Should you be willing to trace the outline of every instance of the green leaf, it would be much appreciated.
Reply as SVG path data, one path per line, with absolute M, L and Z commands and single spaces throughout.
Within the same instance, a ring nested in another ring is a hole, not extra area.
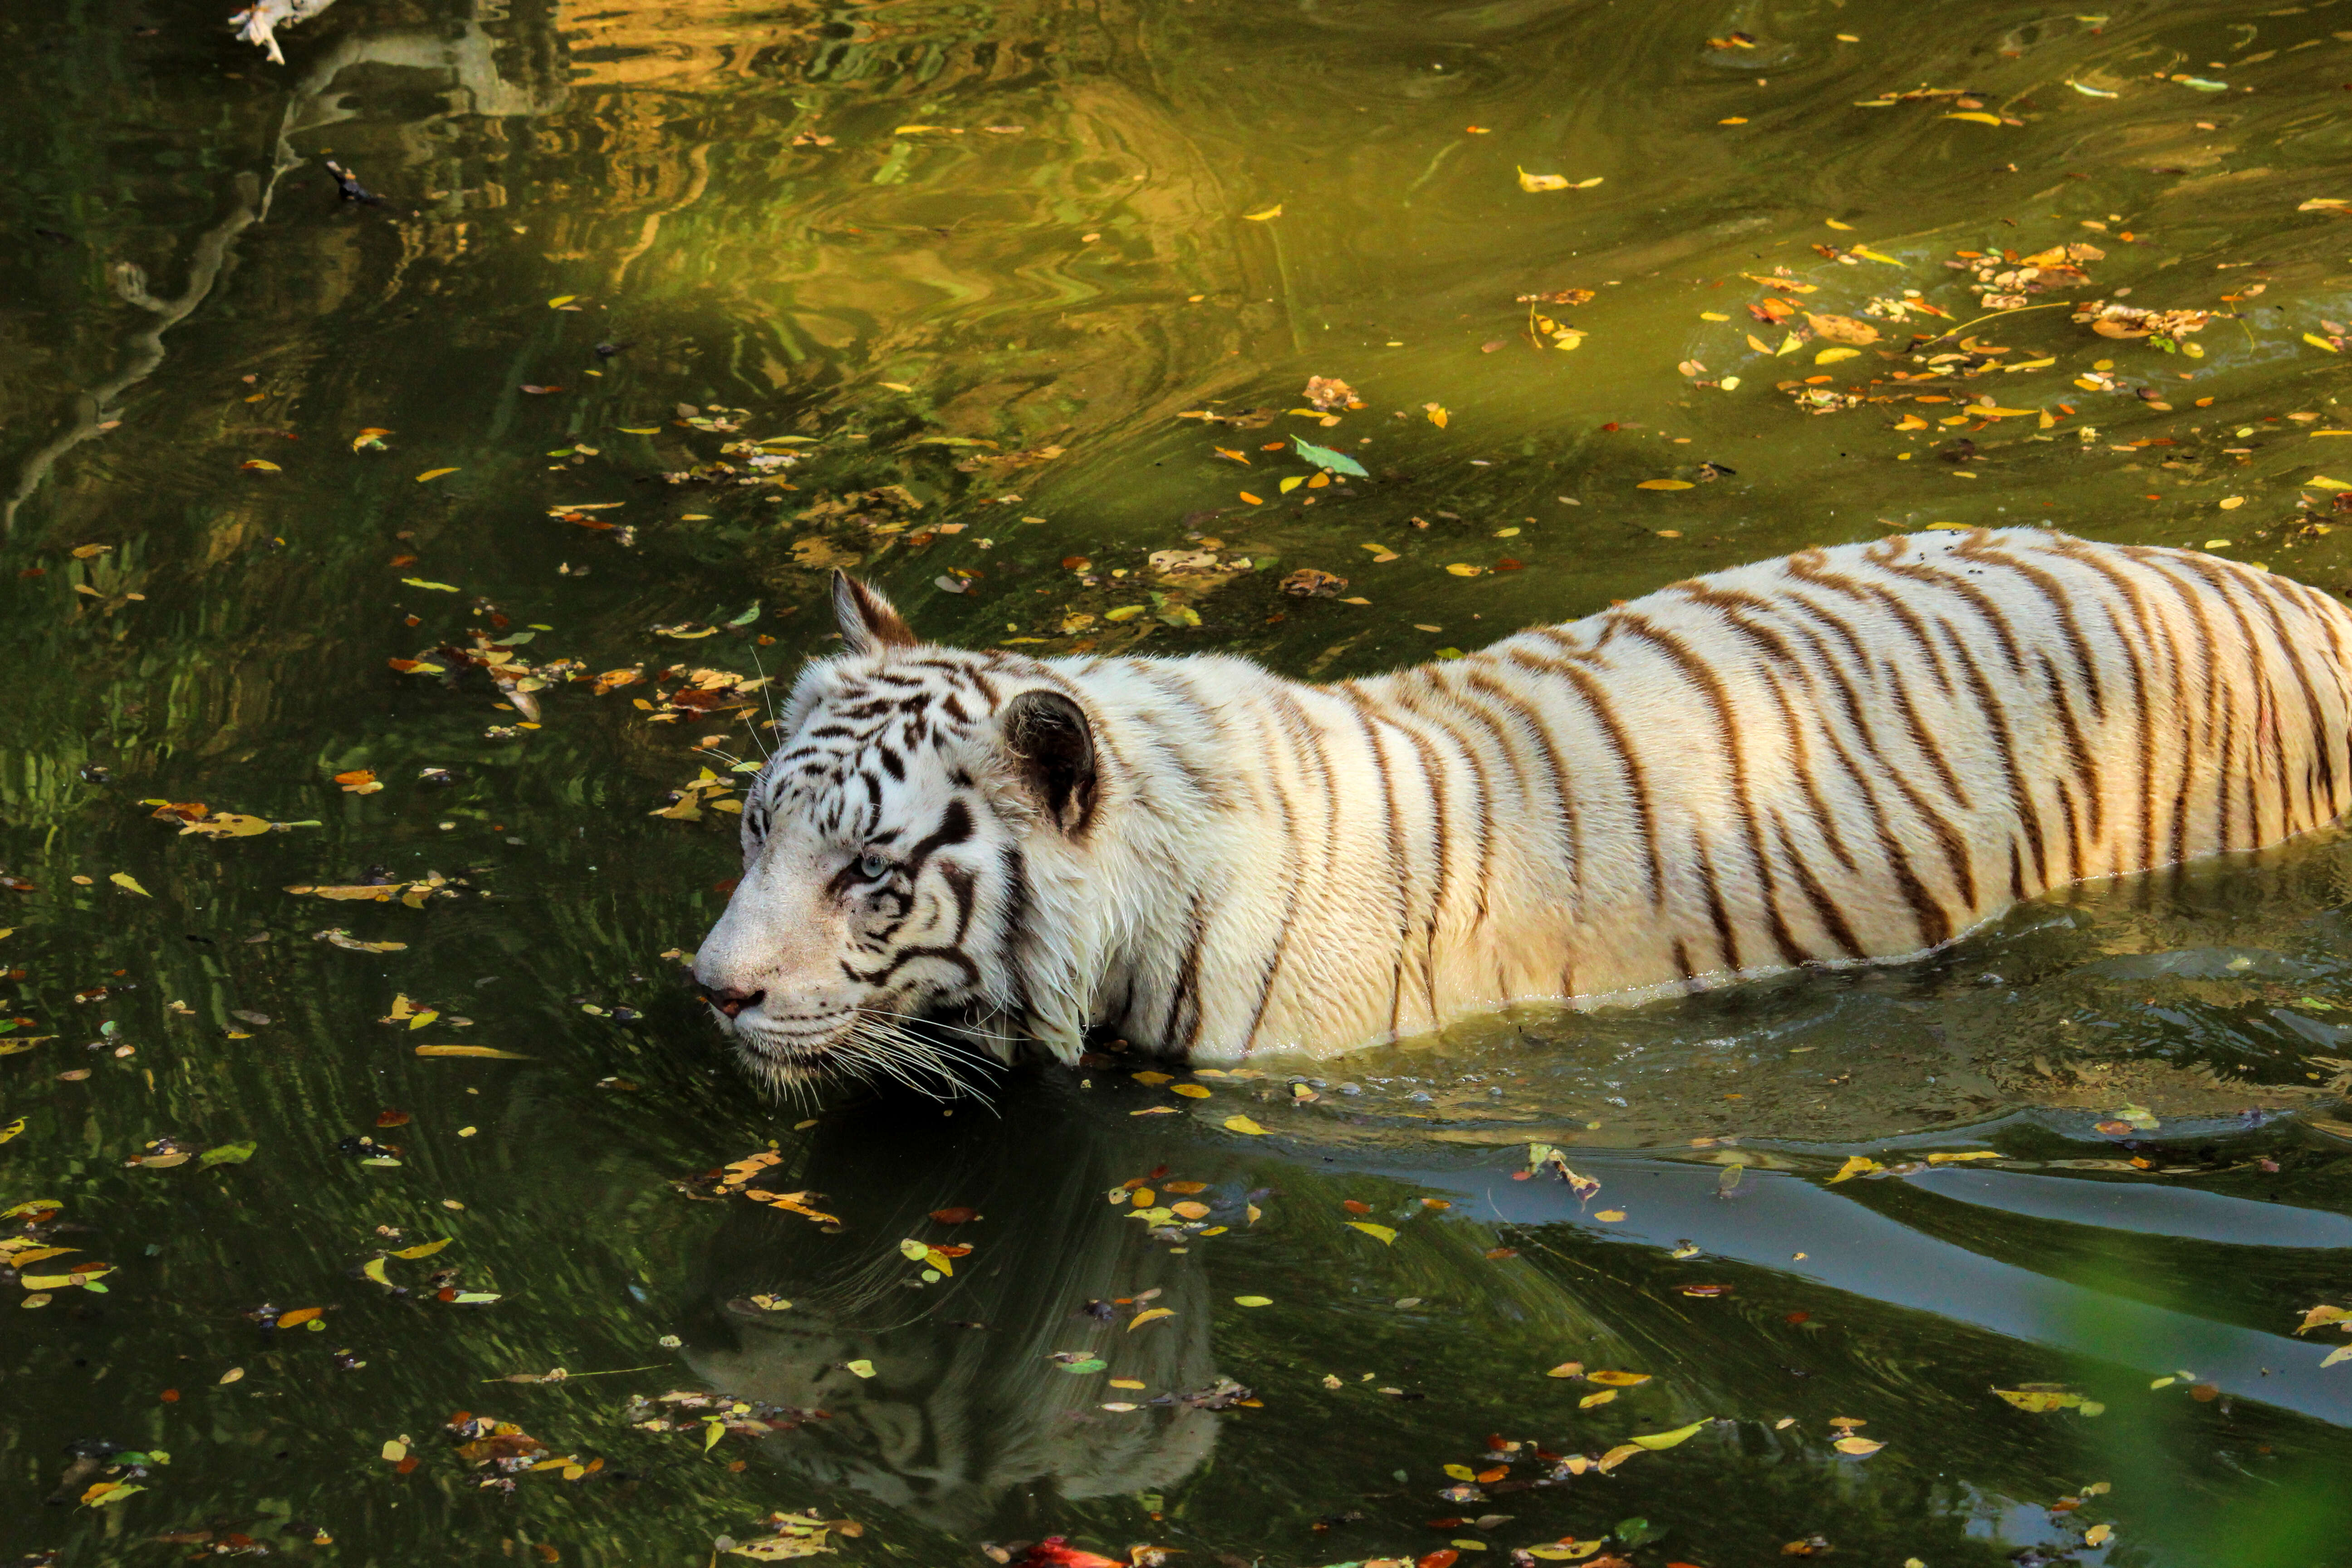
M 761 613 L 761 603 L 755 600 L 747 610 L 723 624 L 731 627 L 747 626 L 756 621 Z
M 224 1164 L 241 1164 L 248 1161 L 257 1151 L 257 1143 L 252 1140 L 241 1142 L 220 1145 L 204 1152 L 198 1158 L 200 1168 Z
M 1344 454 L 1307 442 L 1294 435 L 1293 439 L 1298 456 L 1326 470 L 1353 477 L 1369 478 L 1369 471 L 1355 459 Z

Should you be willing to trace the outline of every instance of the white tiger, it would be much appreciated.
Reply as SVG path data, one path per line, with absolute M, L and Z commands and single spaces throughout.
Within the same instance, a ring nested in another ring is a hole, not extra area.
M 835 576 L 844 650 L 802 671 L 742 817 L 743 876 L 694 966 L 749 1067 L 774 1085 L 827 1068 L 895 1073 L 950 1064 L 901 1026 L 945 1016 L 1002 1058 L 1028 1038 L 1066 1062 L 1097 1027 L 1153 1053 L 1217 1064 L 1275 1050 L 1329 1055 L 1521 999 L 1630 1001 L 1813 965 L 1920 955 L 2051 887 L 2268 845 L 2336 819 L 2352 792 L 2352 614 L 2315 589 L 2211 555 L 2016 530 L 1896 536 L 1698 577 L 1570 625 L 1532 628 L 1461 658 L 1321 687 L 1286 680 L 1236 657 L 1034 658 L 923 644 L 872 589 Z

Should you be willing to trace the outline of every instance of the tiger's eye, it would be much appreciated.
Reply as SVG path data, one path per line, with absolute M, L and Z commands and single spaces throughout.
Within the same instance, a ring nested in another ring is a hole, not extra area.
M 869 851 L 862 858 L 859 865 L 860 873 L 868 879 L 879 879 L 889 868 L 889 862 L 879 854 Z

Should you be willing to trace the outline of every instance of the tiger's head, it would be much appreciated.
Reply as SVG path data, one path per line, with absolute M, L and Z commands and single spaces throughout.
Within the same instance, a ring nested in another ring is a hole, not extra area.
M 1074 1057 L 1085 1026 L 1075 985 L 1060 976 L 1040 910 L 1081 878 L 1105 788 L 1091 716 L 1074 687 L 1040 661 L 921 643 L 881 595 L 837 572 L 832 593 L 845 649 L 804 668 L 776 725 L 777 744 L 747 798 L 741 817 L 742 877 L 693 962 L 694 975 L 749 1072 L 769 1089 L 788 1090 L 831 1072 L 896 1079 L 926 1090 L 958 1088 L 956 1068 L 988 1055 L 1009 1060 L 1017 1029 Z

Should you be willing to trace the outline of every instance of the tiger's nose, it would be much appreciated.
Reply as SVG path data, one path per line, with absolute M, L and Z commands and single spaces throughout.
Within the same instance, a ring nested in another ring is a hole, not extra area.
M 706 985 L 698 985 L 700 991 L 711 1005 L 730 1018 L 737 1017 L 745 1008 L 755 1006 L 764 999 L 764 990 L 747 991 L 729 988 L 715 988 Z

